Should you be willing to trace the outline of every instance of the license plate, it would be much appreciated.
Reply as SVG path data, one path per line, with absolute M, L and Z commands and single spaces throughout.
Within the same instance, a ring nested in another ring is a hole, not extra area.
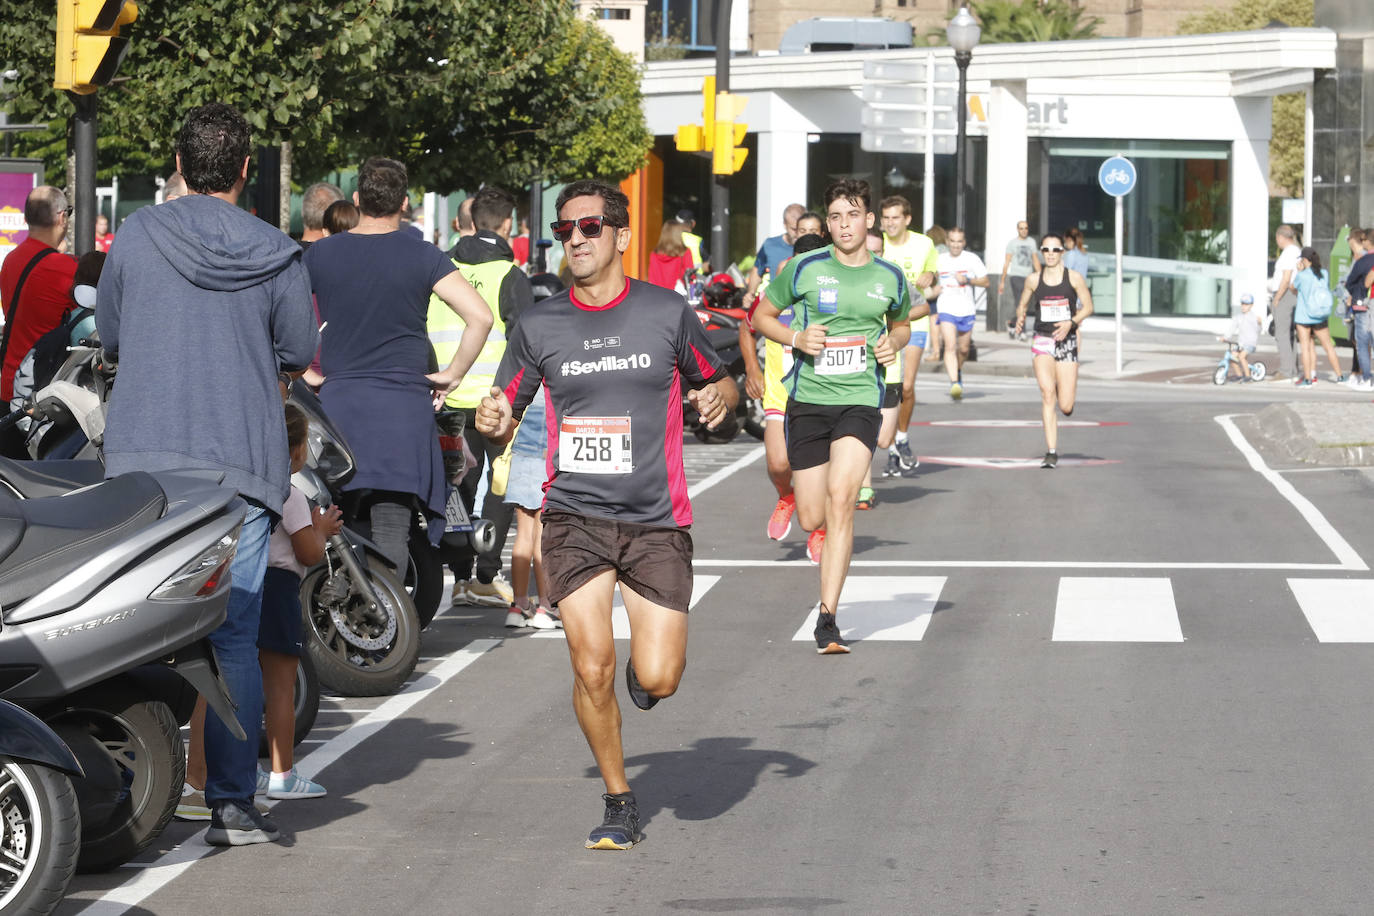
M 451 487 L 449 492 L 445 508 L 446 521 L 445 526 L 445 532 L 466 532 L 471 531 L 473 527 L 469 517 L 463 505 L 460 492 L 457 487 Z

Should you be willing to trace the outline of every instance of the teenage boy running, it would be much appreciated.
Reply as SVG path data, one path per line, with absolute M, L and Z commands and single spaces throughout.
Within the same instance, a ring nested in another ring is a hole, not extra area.
M 919 291 L 922 302 L 935 281 L 938 264 L 938 252 L 934 242 L 926 235 L 909 229 L 912 217 L 910 202 L 899 194 L 882 199 L 880 207 L 884 240 L 883 257 L 901 267 L 906 276 L 915 302 Z M 908 436 L 915 400 L 915 383 L 920 362 L 929 341 L 931 322 L 928 304 L 925 314 L 913 320 L 911 337 L 907 345 L 903 363 L 901 403 L 898 412 L 895 442 L 890 451 L 886 476 L 911 476 L 919 462 L 911 450 Z
M 893 362 L 910 337 L 908 282 L 900 267 L 870 254 L 866 247 L 867 234 L 874 221 L 868 182 L 846 179 L 832 183 L 825 191 L 826 218 L 833 245 L 789 261 L 769 287 L 753 318 L 756 329 L 772 340 L 793 346 L 794 364 L 785 381 L 789 396 L 786 411 L 787 444 L 799 521 L 807 531 L 825 530 L 815 636 L 819 654 L 848 653 L 834 617 L 852 554 L 855 503 L 865 472 L 870 466 L 879 431 L 885 367 Z M 790 329 L 777 319 L 789 307 L 795 312 Z

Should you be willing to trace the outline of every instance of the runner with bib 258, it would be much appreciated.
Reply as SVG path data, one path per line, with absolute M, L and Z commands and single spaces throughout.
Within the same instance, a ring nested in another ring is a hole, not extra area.
M 787 444 L 799 521 L 807 531 L 824 530 L 815 635 L 819 654 L 847 653 L 849 649 L 838 628 L 835 614 L 852 555 L 855 502 L 878 439 L 885 386 L 884 368 L 895 360 L 910 337 L 910 293 L 903 269 L 867 251 L 866 237 L 875 220 L 868 182 L 847 179 L 832 183 L 825 192 L 826 216 L 833 245 L 790 260 L 769 287 L 754 316 L 755 329 L 774 341 L 792 346 L 796 361 L 784 381 L 789 397 L 786 413 Z M 790 328 L 778 321 L 779 313 L 790 307 L 795 311 Z

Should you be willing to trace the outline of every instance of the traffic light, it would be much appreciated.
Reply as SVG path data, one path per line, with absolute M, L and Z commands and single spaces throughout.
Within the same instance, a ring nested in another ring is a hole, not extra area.
M 677 150 L 687 152 L 710 152 L 714 142 L 715 76 L 704 77 L 703 92 L 703 121 L 701 125 L 693 124 L 679 126 L 675 138 Z
M 57 0 L 57 19 L 54 87 L 83 95 L 92 93 L 110 82 L 127 52 L 128 39 L 119 35 L 120 28 L 135 21 L 139 9 L 133 0 Z
M 715 119 L 711 129 L 715 137 L 711 147 L 713 155 L 713 173 L 720 175 L 734 174 L 740 170 L 747 156 L 747 150 L 740 147 L 747 131 L 747 124 L 736 123 L 736 119 L 743 111 L 748 99 L 722 91 L 717 95 L 714 110 Z

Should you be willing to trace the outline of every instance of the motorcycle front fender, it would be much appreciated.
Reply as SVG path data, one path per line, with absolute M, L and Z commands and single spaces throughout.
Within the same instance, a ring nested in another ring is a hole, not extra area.
M 65 743 L 43 721 L 27 711 L 7 701 L 0 700 L 0 756 L 48 766 L 74 777 L 83 777 L 84 773 L 77 759 Z
M 237 740 L 247 740 L 247 735 L 235 715 L 236 706 L 219 671 L 213 648 L 207 639 L 201 639 L 177 650 L 173 660 L 174 669 L 196 689 Z

